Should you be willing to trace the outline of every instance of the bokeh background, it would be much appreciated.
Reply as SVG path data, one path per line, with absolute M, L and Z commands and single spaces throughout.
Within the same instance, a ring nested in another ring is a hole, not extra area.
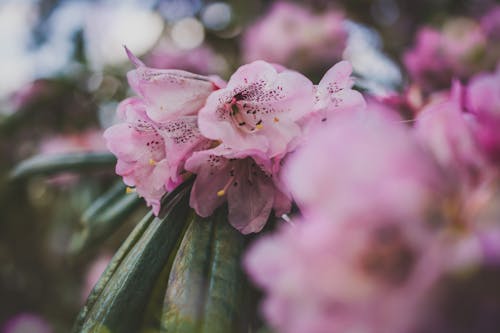
M 491 9 L 495 1 L 483 0 L 432 0 L 410 1 L 383 0 L 307 1 L 293 2 L 307 8 L 311 16 L 306 18 L 292 11 L 272 22 L 263 22 L 276 5 L 274 1 L 134 0 L 99 1 L 57 0 L 0 0 L 0 332 L 68 332 L 85 298 L 113 253 L 146 209 L 144 204 L 138 203 L 117 230 L 107 237 L 84 247 L 78 242 L 82 227 L 81 216 L 92 203 L 118 180 L 111 166 L 81 173 L 11 179 L 11 171 L 20 162 L 30 157 L 73 152 L 106 152 L 101 132 L 113 123 L 116 104 L 129 93 L 125 73 L 132 68 L 123 49 L 124 44 L 151 67 L 178 68 L 204 74 L 216 74 L 225 79 L 241 64 L 259 58 L 277 62 L 301 71 L 317 82 L 325 70 L 342 58 L 352 61 L 359 88 L 375 94 L 401 90 L 409 80 L 401 55 L 415 43 L 416 31 L 424 25 L 441 27 L 452 18 L 463 18 L 458 27 L 468 26 Z

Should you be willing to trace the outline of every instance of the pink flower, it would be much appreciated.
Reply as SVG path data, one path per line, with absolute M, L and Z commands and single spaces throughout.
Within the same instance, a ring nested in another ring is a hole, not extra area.
M 203 135 L 211 139 L 220 141 L 225 145 L 237 151 L 258 150 L 270 157 L 284 154 L 288 151 L 287 147 L 291 140 L 300 134 L 300 126 L 295 122 L 312 110 L 313 94 L 313 87 L 311 82 L 304 76 L 296 72 L 285 70 L 279 73 L 272 65 L 262 61 L 258 61 L 240 67 L 231 77 L 226 87 L 212 93 L 207 100 L 206 105 L 199 111 L 199 128 Z
M 244 234 L 260 231 L 268 220 L 271 210 L 275 209 L 277 215 L 281 215 L 290 209 L 290 201 L 277 187 L 274 182 L 271 161 L 258 151 L 237 152 L 227 147 L 221 145 L 213 149 L 196 152 L 187 160 L 185 168 L 196 174 L 196 179 L 191 191 L 190 205 L 202 217 L 210 216 L 215 209 L 227 201 L 229 210 L 228 220 L 233 226 Z
M 279 63 L 298 70 L 313 70 L 325 64 L 328 65 L 341 59 L 342 53 L 345 48 L 347 36 L 347 32 L 343 24 L 343 14 L 331 10 L 321 15 L 314 14 L 302 7 L 288 2 L 279 1 L 275 3 L 264 17 L 248 28 L 243 37 L 242 51 L 245 62 L 260 60 Z
M 276 234 L 259 239 L 245 255 L 244 265 L 251 277 L 267 293 L 262 308 L 267 321 L 281 333 L 333 333 L 353 332 L 404 333 L 413 322 L 415 312 L 422 300 L 422 296 L 439 276 L 444 253 L 440 254 L 431 235 L 422 228 L 420 221 L 413 219 L 398 220 L 389 215 L 374 215 L 356 216 L 350 219 L 326 219 L 317 216 L 282 227 Z
M 500 41 L 500 6 L 495 6 L 487 12 L 487 14 L 482 17 L 480 21 L 481 27 L 489 39 L 493 41 Z
M 365 108 L 366 103 L 361 93 L 352 89 L 355 80 L 351 77 L 352 67 L 348 61 L 341 61 L 328 70 L 319 83 L 315 88 L 316 94 L 314 108 L 313 112 L 302 121 L 307 128 L 317 126 L 317 123 L 326 122 L 330 114 L 337 111 L 346 111 Z M 306 128 L 306 135 L 311 130 Z
M 320 212 L 327 216 L 349 215 L 353 212 L 372 211 L 398 210 L 401 216 L 412 215 L 424 208 L 430 197 L 443 190 L 443 177 L 432 156 L 423 149 L 405 125 L 397 121 L 397 117 L 370 110 L 334 113 L 328 125 L 313 135 L 305 146 L 290 157 L 284 168 L 284 180 L 303 213 Z
M 177 49 L 170 42 L 161 44 L 153 50 L 145 62 L 155 68 L 170 69 L 179 69 L 206 75 L 216 73 L 220 74 L 226 72 L 227 68 L 226 61 L 207 46 L 203 45 L 194 49 L 186 50 Z
M 128 73 L 128 80 L 131 87 L 144 101 L 147 107 L 146 111 L 149 118 L 157 122 L 161 122 L 175 119 L 181 116 L 195 115 L 205 103 L 208 96 L 211 92 L 219 88 L 220 80 L 179 70 L 168 69 L 164 70 L 148 68 L 127 49 L 128 56 L 137 68 Z
M 477 125 L 474 129 L 475 135 L 484 153 L 488 159 L 496 165 L 500 165 L 500 73 L 500 65 L 495 73 L 483 73 L 472 78 L 467 88 L 466 101 L 469 110 L 475 117 L 477 121 Z
M 90 294 L 92 290 L 107 267 L 112 258 L 109 254 L 103 254 L 96 258 L 92 261 L 87 269 L 83 286 L 82 287 L 81 294 L 82 302 L 84 302 Z
M 123 122 L 108 128 L 104 133 L 109 150 L 118 157 L 116 169 L 117 174 L 123 176 L 124 182 L 130 186 L 135 186 L 137 193 L 145 198 L 148 204 L 152 206 L 156 215 L 159 211 L 161 198 L 165 192 L 174 189 L 182 180 L 183 163 L 193 151 L 206 148 L 208 141 L 198 132 L 196 116 L 189 116 L 181 117 L 161 123 L 156 123 L 147 116 L 147 105 L 140 98 L 129 98 L 119 105 L 118 114 Z
M 107 151 L 106 147 L 106 143 L 102 136 L 102 131 L 97 129 L 89 129 L 80 133 L 75 133 L 63 135 L 52 136 L 45 139 L 41 143 L 39 149 L 39 155 L 54 155 L 70 153 L 89 152 L 103 152 Z M 52 176 L 48 179 L 49 183 L 61 187 L 72 185 L 80 179 L 79 175 L 72 173 L 62 173 L 57 175 Z
M 407 68 L 412 79 L 428 92 L 434 89 L 446 87 L 450 84 L 452 79 L 456 77 L 465 79 L 469 77 L 481 68 L 488 66 L 481 57 L 486 49 L 486 39 L 478 24 L 473 21 L 465 19 L 456 19 L 448 21 L 441 31 L 425 27 L 418 32 L 416 45 L 404 55 L 404 63 Z
M 76 133 L 68 135 L 61 135 L 48 138 L 41 143 L 40 150 L 40 154 L 58 154 L 82 152 L 102 151 L 106 151 L 106 145 L 104 140 L 102 137 L 102 131 L 95 129 L 91 129 L 80 133 Z
M 9 318 L 3 326 L 1 332 L 4 333 L 51 333 L 55 331 L 50 324 L 44 318 L 37 314 L 31 313 L 18 313 L 15 317 Z
M 420 141 L 433 153 L 437 160 L 448 173 L 456 178 L 456 184 L 461 182 L 470 189 L 478 184 L 482 177 L 481 172 L 485 170 L 484 159 L 472 130 L 475 121 L 470 114 L 464 113 L 461 100 L 463 94 L 463 90 L 459 82 L 455 82 L 454 86 L 449 96 L 442 98 L 436 102 L 432 102 L 421 111 L 416 119 L 415 130 Z

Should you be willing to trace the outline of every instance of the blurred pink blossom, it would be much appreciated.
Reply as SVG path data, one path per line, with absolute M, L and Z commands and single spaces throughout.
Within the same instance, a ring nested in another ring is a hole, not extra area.
M 448 96 L 439 98 L 435 101 L 430 103 L 420 111 L 416 119 L 415 128 L 417 136 L 422 143 L 431 151 L 443 168 L 447 170 L 448 175 L 454 175 L 457 183 L 462 183 L 465 190 L 470 190 L 479 184 L 485 178 L 482 172 L 487 170 L 483 155 L 479 149 L 479 146 L 472 130 L 476 121 L 470 114 L 464 112 L 463 103 L 462 104 L 463 89 L 459 82 L 455 82 L 453 87 Z
M 85 301 L 105 270 L 112 258 L 110 254 L 104 254 L 97 257 L 96 259 L 92 261 L 87 269 L 83 286 L 81 292 L 82 301 L 85 302 Z
M 9 319 L 4 325 L 1 331 L 3 333 L 50 333 L 55 332 L 46 320 L 37 314 L 29 313 L 21 313 Z
M 225 73 L 227 69 L 226 61 L 219 55 L 215 53 L 212 49 L 205 45 L 200 46 L 194 49 L 186 50 L 177 49 L 176 47 L 168 43 L 164 43 L 155 48 L 148 57 L 146 62 L 153 68 L 170 69 L 178 69 L 200 74 L 204 75 L 208 75 L 216 73 L 219 74 Z
M 495 73 L 482 73 L 472 78 L 467 88 L 466 99 L 467 106 L 470 111 L 475 117 L 477 121 L 477 125 L 474 129 L 477 139 L 487 158 L 498 166 L 500 165 L 500 63 Z
M 466 79 L 482 68 L 486 66 L 483 62 L 481 57 L 486 53 L 487 43 L 485 35 L 478 24 L 471 20 L 463 18 L 458 18 L 447 22 L 443 29 L 439 31 L 428 27 L 425 27 L 418 31 L 416 42 L 413 48 L 406 52 L 404 56 L 404 63 L 410 75 L 411 79 L 421 86 L 424 90 L 428 92 L 437 88 L 441 88 L 449 86 L 453 78 L 459 78 Z
M 52 136 L 44 139 L 41 143 L 39 149 L 39 155 L 54 155 L 70 153 L 97 152 L 103 152 L 107 151 L 105 142 L 102 131 L 99 129 L 89 129 L 84 132 Z M 49 183 L 58 186 L 62 187 L 74 184 L 79 179 L 78 175 L 70 173 L 62 173 L 49 178 Z
M 500 6 L 495 6 L 488 11 L 487 14 L 482 17 L 480 21 L 481 26 L 487 37 L 491 40 L 500 41 Z
M 102 131 L 97 129 L 90 129 L 83 132 L 64 135 L 60 135 L 49 137 L 42 141 L 39 149 L 40 153 L 45 155 L 84 152 L 89 152 L 106 151 L 106 146 L 104 138 L 102 136 Z
M 310 143 L 291 157 L 284 168 L 284 180 L 303 213 L 320 212 L 327 216 L 349 215 L 356 212 L 361 214 L 365 211 L 375 212 L 398 211 L 401 217 L 415 214 L 423 209 L 428 201 L 447 186 L 443 181 L 443 177 L 432 156 L 423 149 L 406 126 L 398 121 L 398 117 L 391 113 L 368 109 L 359 111 L 335 113 L 328 125 L 309 139 Z
M 245 255 L 244 264 L 251 277 L 267 293 L 262 307 L 266 320 L 281 333 L 333 333 L 340 332 L 399 333 L 407 331 L 411 324 L 422 297 L 439 275 L 443 258 L 430 234 L 419 228 L 418 220 L 394 220 L 390 215 L 370 214 L 349 219 L 327 219 L 316 216 L 284 226 L 276 234 L 259 239 Z
M 346 45 L 347 34 L 343 22 L 343 15 L 339 12 L 331 10 L 321 14 L 315 14 L 300 6 L 288 2 L 280 1 L 273 4 L 269 12 L 252 26 L 248 28 L 243 37 L 242 49 L 244 61 L 249 62 L 257 60 L 262 60 L 279 63 L 288 67 L 299 70 L 310 70 L 322 65 L 330 65 L 340 60 Z

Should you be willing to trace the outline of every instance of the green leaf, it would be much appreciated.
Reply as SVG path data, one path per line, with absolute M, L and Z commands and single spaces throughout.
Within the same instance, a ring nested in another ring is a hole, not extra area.
M 162 331 L 167 332 L 185 333 L 200 332 L 203 316 L 203 307 L 207 289 L 209 269 L 211 264 L 211 260 L 214 223 L 209 219 L 202 219 L 192 212 L 189 218 L 189 224 L 174 261 L 170 275 L 167 290 L 164 301 L 164 308 L 162 318 Z
M 74 255 L 82 251 L 106 238 L 122 225 L 130 214 L 141 204 L 142 200 L 134 193 L 125 193 L 126 186 L 120 181 L 99 198 L 86 210 L 82 216 L 82 220 L 83 230 L 74 235 L 70 243 L 70 250 Z
M 203 219 L 192 214 L 189 225 L 172 267 L 166 294 L 162 322 L 162 332 L 188 333 L 221 333 L 247 331 L 244 327 L 241 314 L 245 285 L 245 279 L 240 267 L 240 258 L 246 242 L 245 237 L 228 224 L 226 209 L 219 209 L 214 216 Z
M 103 277 L 104 281 L 98 283 L 74 328 L 73 332 L 95 332 L 104 331 L 124 333 L 138 331 L 144 316 L 144 312 L 149 302 L 156 282 L 168 263 L 169 258 L 184 230 L 188 210 L 187 197 L 185 187 L 181 191 L 169 194 L 172 198 L 166 202 L 159 217 L 150 222 L 143 221 L 128 239 L 128 249 L 121 249 L 120 259 L 113 260 L 114 268 L 108 268 Z
M 226 210 L 220 209 L 216 216 L 214 232 L 214 240 L 212 244 L 212 260 L 210 270 L 207 294 L 205 302 L 203 323 L 201 332 L 206 333 L 211 333 L 242 332 L 248 330 L 240 326 L 246 324 L 241 320 L 242 316 L 241 312 L 243 305 L 245 288 L 249 288 L 245 283 L 246 280 L 241 268 L 241 257 L 246 243 L 245 237 L 228 223 Z
M 24 178 L 36 175 L 49 175 L 64 172 L 79 172 L 107 168 L 111 168 L 116 162 L 116 158 L 110 153 L 100 153 L 95 152 L 91 153 L 73 153 L 53 155 L 38 155 L 21 162 L 14 168 L 10 175 L 10 179 L 17 179 Z

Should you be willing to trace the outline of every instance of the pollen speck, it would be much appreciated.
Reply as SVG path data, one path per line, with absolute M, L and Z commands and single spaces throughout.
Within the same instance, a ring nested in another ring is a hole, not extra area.
M 256 129 L 260 130 L 261 129 L 264 127 L 263 124 L 257 124 L 256 127 Z
M 279 118 L 278 117 L 274 117 L 274 119 L 273 119 L 275 123 L 279 122 Z
M 154 166 L 158 163 L 154 160 L 152 159 L 151 159 L 149 159 L 149 165 Z

